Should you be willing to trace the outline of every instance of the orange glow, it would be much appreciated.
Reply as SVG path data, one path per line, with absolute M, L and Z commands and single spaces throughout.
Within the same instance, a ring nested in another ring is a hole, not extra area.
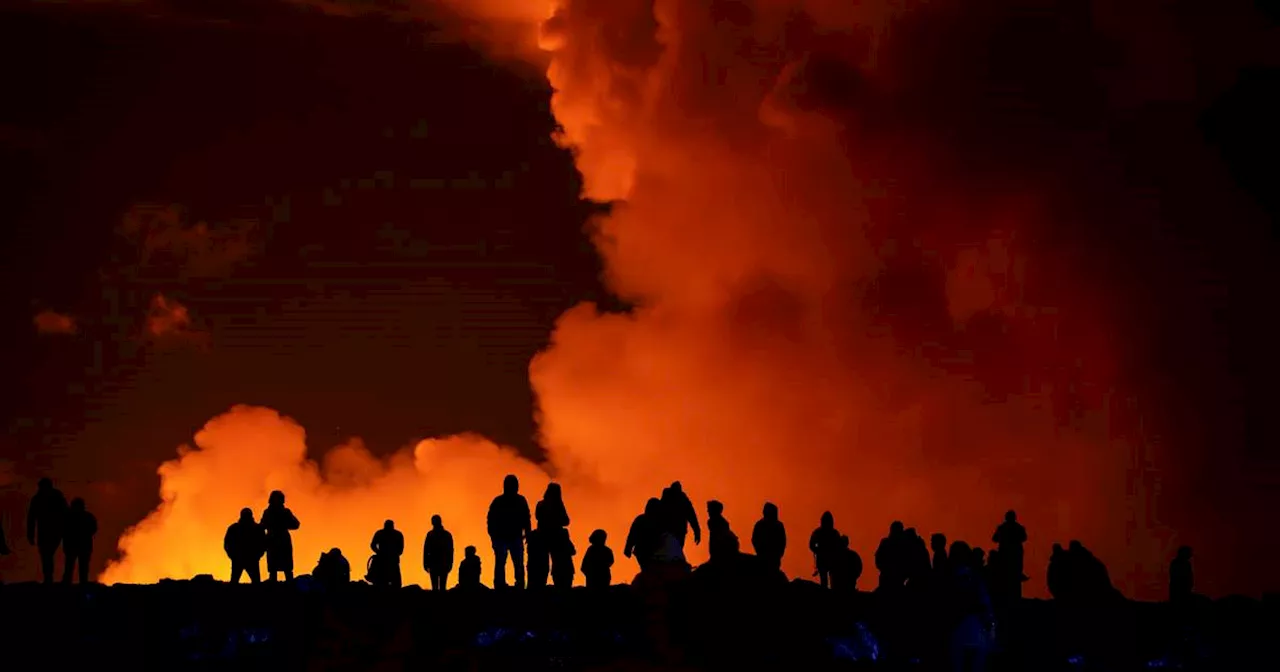
M 162 336 L 183 333 L 190 329 L 191 321 L 188 309 L 177 301 L 159 294 L 155 294 L 152 299 L 147 319 L 147 331 L 154 336 Z
M 802 61 L 781 51 L 789 10 L 812 3 L 816 20 L 839 26 L 866 25 L 876 37 L 891 15 L 873 3 L 755 1 L 749 22 L 713 21 L 705 3 L 670 0 L 565 0 L 541 30 L 540 44 L 549 51 L 554 113 L 565 131 L 559 141 L 574 148 L 590 199 L 626 201 L 600 225 L 596 240 L 613 290 L 641 306 L 630 315 L 602 314 L 587 304 L 562 315 L 550 346 L 529 367 L 549 463 L 538 466 L 475 436 L 428 440 L 380 462 L 355 441 L 330 452 L 319 466 L 306 460 L 302 428 L 268 410 L 239 407 L 211 421 L 178 458 L 161 466 L 163 505 L 122 539 L 123 558 L 105 571 L 103 582 L 136 582 L 228 571 L 220 540 L 242 505 L 260 512 L 270 489 L 283 489 L 302 524 L 294 539 L 298 573 L 308 572 L 322 550 L 339 545 L 360 576 L 371 535 L 388 516 L 406 533 L 405 581 L 424 583 L 420 548 L 431 515 L 440 512 L 458 544 L 480 548 L 487 583 L 493 566 L 483 528 L 485 511 L 506 473 L 520 475 L 524 495 L 535 505 L 551 473 L 562 483 L 579 554 L 593 528 L 606 528 L 618 557 L 614 580 L 628 581 L 637 567 L 619 553 L 630 521 L 670 480 L 681 479 L 703 517 L 706 499 L 720 499 L 745 548 L 764 501 L 777 502 L 790 539 L 783 567 L 792 576 L 809 577 L 814 566 L 805 542 L 828 508 L 867 564 L 862 586 L 876 583 L 871 554 L 892 519 L 902 519 L 926 536 L 936 531 L 986 547 L 1005 509 L 1016 508 L 1032 537 L 1027 553 L 1028 593 L 1042 594 L 1049 544 L 1079 537 L 1107 561 L 1125 557 L 1124 523 L 1112 514 L 1124 507 L 1126 452 L 1112 443 L 1105 403 L 1067 427 L 1057 422 L 1049 388 L 1032 383 L 1020 394 L 992 403 L 961 362 L 948 364 L 902 349 L 878 317 L 861 308 L 866 289 L 886 262 L 869 238 L 868 181 L 876 166 L 851 160 L 839 122 L 798 102 Z M 939 281 L 956 320 L 997 308 L 1028 331 L 1045 327 L 1013 291 L 1027 264 L 993 231 L 992 242 L 947 259 L 952 275 Z M 874 38 L 868 52 L 853 57 L 873 75 L 880 72 Z M 1082 366 L 1106 368 L 1109 351 L 1100 346 Z M 689 545 L 690 561 L 701 562 L 707 548 Z
M 42 334 L 73 334 L 77 332 L 77 323 L 73 317 L 50 310 L 43 310 L 34 316 L 33 322 L 38 332 Z

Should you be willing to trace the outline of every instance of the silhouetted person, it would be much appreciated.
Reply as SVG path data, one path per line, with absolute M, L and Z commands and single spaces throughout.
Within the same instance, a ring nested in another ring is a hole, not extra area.
M 1070 561 L 1066 552 L 1059 543 L 1054 542 L 1046 574 L 1046 580 L 1048 591 L 1055 600 L 1067 599 L 1069 588 Z
M 283 573 L 286 581 L 291 581 L 294 575 L 293 568 L 294 564 L 291 531 L 299 529 L 300 523 L 291 511 L 285 507 L 285 494 L 278 490 L 270 493 L 268 505 L 261 516 L 261 526 L 266 534 L 266 549 L 268 581 L 276 582 L 278 573 Z
M 931 536 L 930 544 L 932 551 L 932 565 L 935 575 L 944 575 L 948 572 L 947 539 L 945 535 L 941 533 L 936 533 Z
M 1068 591 L 1072 598 L 1087 601 L 1094 601 L 1114 595 L 1114 588 L 1111 583 L 1108 570 L 1103 562 L 1077 540 L 1073 540 L 1068 544 L 1067 557 L 1069 570 L 1067 580 Z
M 98 524 L 95 516 L 86 510 L 84 499 L 76 498 L 72 500 L 65 524 L 63 545 L 64 559 L 63 583 L 70 584 L 78 565 L 79 582 L 83 584 L 88 583 L 90 559 L 93 551 L 93 540 L 98 530 Z
M 859 554 L 850 547 L 850 542 L 848 536 L 842 535 L 840 538 L 838 555 L 831 568 L 830 573 L 831 589 L 847 592 L 855 592 L 857 582 L 863 571 L 863 562 Z
M 1193 590 L 1192 548 L 1188 546 L 1182 546 L 1178 550 L 1176 555 L 1170 564 L 1169 575 L 1169 601 L 1181 601 L 1191 597 Z
M 890 526 L 888 537 L 883 538 L 877 547 L 874 558 L 876 567 L 879 573 L 879 579 L 878 588 L 891 590 L 901 588 L 907 579 L 907 573 L 904 567 L 904 558 L 905 532 L 903 523 L 895 520 Z
M 709 550 L 710 560 L 723 562 L 734 558 L 740 551 L 740 544 L 737 536 L 731 529 L 729 522 L 723 516 L 723 504 L 716 500 L 709 500 L 707 504 L 708 517 L 707 524 L 707 529 L 709 540 Z
M 549 556 L 551 577 L 555 586 L 565 588 L 571 587 L 575 571 L 572 559 L 576 552 L 567 529 L 570 519 L 563 501 L 561 486 L 554 482 L 548 484 L 543 497 L 535 507 L 535 517 L 537 525 L 537 535 L 543 548 L 538 554 Z M 533 549 L 529 549 L 531 565 Z
M 481 585 L 480 578 L 482 569 L 481 565 L 481 561 L 474 546 L 467 546 L 464 550 L 464 557 L 459 565 L 458 584 L 459 588 L 479 588 Z
M 527 563 L 526 584 L 529 589 L 539 589 L 544 588 L 548 585 L 551 569 L 550 556 L 543 538 L 543 532 L 535 527 L 526 534 L 526 557 Z
M 508 475 L 504 478 L 503 493 L 493 500 L 487 513 L 487 529 L 495 555 L 494 588 L 503 588 L 507 586 L 505 573 L 508 556 L 513 564 L 514 584 L 516 589 L 523 589 L 525 584 L 524 547 L 525 537 L 531 528 L 531 514 L 526 498 L 519 494 L 519 480 L 513 475 Z
M 779 512 L 776 505 L 770 502 L 764 504 L 761 520 L 754 525 L 751 541 L 754 552 L 767 567 L 776 570 L 780 569 L 786 546 L 786 535 L 784 525 L 779 519 Z
M 41 478 L 38 484 L 38 489 L 31 501 L 27 518 L 27 535 L 29 543 L 37 546 L 40 556 L 43 581 L 47 584 L 53 583 L 56 551 L 62 542 L 68 510 L 67 502 L 63 494 L 55 488 L 50 478 Z
M 374 534 L 369 547 L 375 553 L 371 560 L 367 578 L 371 584 L 400 588 L 402 584 L 400 560 L 404 550 L 404 535 L 395 528 L 393 520 L 386 520 L 383 527 Z
M 607 588 L 611 583 L 611 568 L 614 563 L 614 553 L 606 544 L 607 540 L 607 534 L 605 530 L 597 529 L 589 536 L 589 546 L 584 555 L 581 567 L 588 588 Z
M 423 559 L 424 570 L 429 573 L 432 590 L 445 590 L 449 573 L 453 570 L 454 560 L 454 542 L 451 533 L 443 527 L 441 515 L 433 515 L 431 519 L 432 528 L 427 534 L 424 542 Z
M 969 565 L 974 572 L 974 574 L 980 576 L 983 571 L 985 571 L 985 552 L 983 548 L 978 547 L 974 547 L 971 552 Z
M 918 533 L 915 528 L 907 528 L 904 532 L 904 536 L 901 549 L 903 569 L 908 583 L 918 587 L 927 583 L 932 568 L 929 551 L 924 540 Z
M 690 526 L 693 530 L 694 544 L 700 544 L 702 534 L 695 508 L 688 496 L 683 492 L 681 481 L 675 481 L 663 491 L 661 500 L 667 517 L 669 526 L 668 531 L 673 534 L 678 544 L 683 548 Z
M 834 518 L 830 511 L 822 513 L 819 526 L 812 532 L 809 542 L 809 548 L 815 558 L 815 572 L 819 577 L 821 586 L 825 588 L 829 587 L 830 583 L 829 577 L 831 569 L 838 560 L 841 554 L 841 534 L 834 527 Z
M 996 530 L 992 537 L 992 542 L 996 544 L 1000 560 L 992 565 L 993 580 L 1001 586 L 1001 592 L 1009 591 L 1009 598 L 1020 598 L 1022 579 L 1024 572 L 1024 546 L 1028 537 L 1025 529 L 1017 520 L 1016 511 L 1010 510 L 1005 515 L 1004 521 Z
M 645 510 L 634 519 L 624 545 L 624 557 L 635 557 L 642 571 L 651 566 L 660 541 L 661 530 L 665 523 L 662 504 L 658 498 L 650 498 L 646 503 Z
M 326 552 L 322 553 L 312 574 L 314 580 L 328 589 L 350 584 L 351 572 L 350 564 L 339 549 L 335 547 Z
M 238 521 L 229 526 L 224 537 L 224 551 L 231 562 L 231 583 L 238 583 L 242 574 L 247 574 L 251 583 L 256 584 L 261 581 L 260 570 L 261 559 L 266 552 L 267 546 L 266 538 L 262 528 L 255 520 L 251 508 L 242 508 Z
M 952 543 L 949 556 L 952 560 L 952 571 L 944 605 L 949 636 L 949 647 L 953 670 L 985 670 L 985 660 L 993 644 L 993 631 L 994 617 L 985 583 L 972 563 L 958 562 L 958 558 L 974 558 L 977 554 L 962 541 Z

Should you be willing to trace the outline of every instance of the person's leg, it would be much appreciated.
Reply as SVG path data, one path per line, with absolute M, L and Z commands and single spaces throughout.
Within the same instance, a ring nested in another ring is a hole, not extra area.
M 79 580 L 81 584 L 87 584 L 89 581 L 90 561 L 91 557 L 91 550 L 80 553 L 78 560 L 79 566 Z
M 512 557 L 513 564 L 514 584 L 517 589 L 524 589 L 525 583 L 524 548 L 522 542 L 518 540 L 511 545 L 510 550 Z
M 64 569 L 62 579 L 63 584 L 72 584 L 75 567 L 75 555 L 64 547 L 63 551 L 64 561 Z
M 241 576 L 245 571 L 245 567 L 239 563 L 233 560 L 232 562 L 230 582 L 233 584 L 238 584 Z
M 251 584 L 258 584 L 261 582 L 260 561 L 256 560 L 247 564 L 244 571 L 248 576 Z
M 505 570 L 506 572 L 507 555 L 509 550 L 506 544 L 496 541 L 492 544 L 495 556 L 494 569 L 494 589 L 506 587 Z

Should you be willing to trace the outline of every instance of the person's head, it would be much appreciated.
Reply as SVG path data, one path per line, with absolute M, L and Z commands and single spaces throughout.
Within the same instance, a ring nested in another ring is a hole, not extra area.
M 914 538 L 918 536 L 916 529 L 912 527 L 905 530 L 905 535 L 910 538 Z
M 593 545 L 604 545 L 607 540 L 607 532 L 602 529 L 596 529 L 591 534 L 588 541 Z
M 1060 543 L 1056 542 L 1052 544 L 1052 554 L 1057 555 L 1063 553 L 1064 549 Z
M 647 515 L 658 515 L 661 511 L 662 503 L 660 499 L 656 498 L 650 498 L 646 503 L 644 513 Z
M 903 522 L 899 521 L 893 521 L 890 526 L 889 531 L 891 535 L 901 535 L 904 531 L 904 526 Z
M 431 524 L 434 529 L 440 529 L 442 526 L 442 517 L 438 514 L 436 514 L 431 517 Z
M 1192 555 L 1192 547 L 1184 545 L 1179 548 L 1177 552 L 1177 557 L 1183 560 L 1187 560 L 1191 559 Z
M 476 556 L 476 546 L 467 546 L 464 550 L 464 557 L 471 558 Z
M 394 521 L 389 519 L 384 521 L 383 529 L 390 530 L 394 529 Z
M 670 490 L 674 493 L 678 494 L 683 492 L 681 482 L 678 480 L 672 482 L 670 486 Z
M 962 563 L 964 558 L 971 556 L 974 553 L 966 541 L 957 540 L 952 543 L 950 547 L 949 556 L 956 559 L 956 562 Z
M 53 488 L 53 483 L 51 479 L 46 477 L 44 477 L 38 480 L 38 490 L 43 491 L 49 490 Z
M 254 522 L 254 516 L 253 512 L 250 508 L 246 507 L 241 509 L 239 516 L 239 520 L 242 522 Z
M 517 477 L 509 474 L 504 478 L 503 485 L 503 490 L 504 494 L 518 494 L 519 484 Z
M 1068 546 L 1069 550 L 1077 553 L 1084 550 L 1083 544 L 1078 540 L 1071 540 Z
M 72 500 L 70 504 L 70 507 L 72 511 L 77 513 L 85 511 L 86 507 L 85 501 L 81 498 L 77 497 Z
M 709 500 L 707 503 L 707 510 L 709 515 L 713 517 L 718 517 L 722 515 L 724 508 L 723 504 L 717 500 Z
M 544 499 L 552 501 L 557 501 L 562 499 L 562 493 L 560 483 L 552 482 L 547 485 L 544 495 Z
M 941 533 L 934 533 L 931 538 L 931 546 L 934 551 L 943 552 L 946 550 L 947 540 L 946 536 Z
M 276 506 L 283 506 L 285 503 L 285 496 L 283 492 L 279 490 L 275 490 L 270 493 L 269 498 L 269 505 Z
M 773 521 L 778 519 L 779 513 L 778 508 L 773 502 L 766 502 L 763 507 L 762 515 L 767 520 Z
M 840 541 L 841 547 L 846 549 L 850 547 L 850 541 L 848 535 L 841 535 Z
M 338 558 L 342 557 L 342 553 L 340 549 L 336 547 L 330 549 L 328 553 L 332 558 Z
M 975 565 L 980 566 L 984 564 L 985 560 L 985 550 L 979 547 L 974 547 L 972 550 L 972 560 Z
M 823 528 L 833 528 L 834 524 L 834 520 L 833 515 L 830 511 L 825 511 L 822 515 L 820 519 L 820 526 Z

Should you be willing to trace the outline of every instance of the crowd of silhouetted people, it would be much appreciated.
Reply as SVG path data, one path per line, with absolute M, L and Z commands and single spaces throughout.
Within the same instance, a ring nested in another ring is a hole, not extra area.
M 26 524 L 26 533 L 29 543 L 38 547 L 43 583 L 53 583 L 57 551 L 61 548 L 64 559 L 63 583 L 71 583 L 78 574 L 80 584 L 88 583 L 94 536 L 98 530 L 96 517 L 86 509 L 85 501 L 81 498 L 75 498 L 68 502 L 64 494 L 54 486 L 50 479 L 42 478 L 30 503 Z M 0 531 L 0 555 L 7 555 L 11 552 L 2 528 Z
M 944 595 L 967 604 L 976 628 L 989 621 L 993 609 L 1021 598 L 1025 581 L 1024 550 L 1029 535 L 1012 510 L 994 530 L 989 551 L 935 532 L 927 542 L 915 529 L 895 520 L 873 553 L 879 593 Z M 577 552 L 568 530 L 571 521 L 558 483 L 550 483 L 532 511 L 516 477 L 509 474 L 487 510 L 486 525 L 494 560 L 492 585 L 498 589 L 569 588 L 580 568 L 588 588 L 609 587 L 615 558 L 605 530 L 593 530 L 579 567 L 575 567 Z M 637 560 L 642 576 L 677 576 L 692 571 L 683 551 L 691 531 L 694 545 L 702 543 L 703 529 L 695 505 L 677 480 L 648 502 L 632 522 L 623 545 L 623 556 Z M 97 521 L 79 497 L 70 501 L 45 477 L 31 501 L 26 526 L 28 541 L 39 550 L 43 582 L 53 583 L 56 552 L 61 548 L 64 556 L 63 582 L 71 583 L 78 570 L 80 583 L 87 583 Z M 233 584 L 246 575 L 251 583 L 260 583 L 262 558 L 266 556 L 266 582 L 294 579 L 292 533 L 301 527 L 281 491 L 273 491 L 259 519 L 246 507 L 227 529 L 223 543 Z M 779 577 L 788 537 L 776 504 L 766 502 L 750 536 L 751 554 L 745 553 L 718 500 L 708 500 L 705 523 L 711 567 L 727 567 L 747 558 L 766 576 Z M 1055 600 L 1088 602 L 1117 596 L 1104 563 L 1077 540 L 1064 547 L 1054 543 L 1046 575 L 1047 588 Z M 862 558 L 836 526 L 833 514 L 825 511 L 809 537 L 808 548 L 814 558 L 814 576 L 821 587 L 839 591 L 856 591 L 864 569 Z M 389 519 L 373 535 L 364 580 L 373 585 L 400 587 L 405 537 Z M 455 565 L 454 541 L 440 515 L 433 515 L 423 544 L 422 561 L 432 590 L 444 590 Z M 329 587 L 351 582 L 351 564 L 337 547 L 321 554 L 310 578 Z M 1169 565 L 1169 598 L 1176 601 L 1190 597 L 1194 586 L 1190 548 L 1183 546 Z M 467 546 L 457 568 L 459 589 L 481 589 L 481 559 L 474 546 Z M 11 552 L 0 529 L 0 554 Z

